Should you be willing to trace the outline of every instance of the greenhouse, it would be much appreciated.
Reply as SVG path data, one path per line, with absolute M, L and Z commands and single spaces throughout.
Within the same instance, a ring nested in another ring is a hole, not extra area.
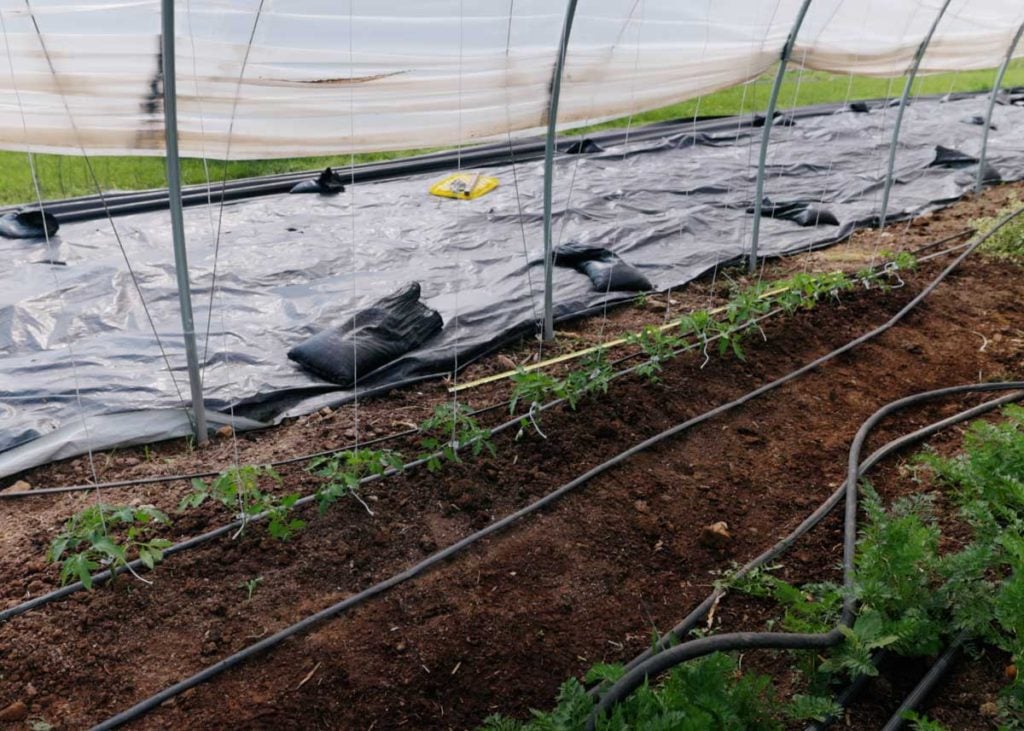
M 6 581 L 0 608 L 0 724 L 18 728 L 345 728 L 596 729 L 1015 728 L 1024 726 L 1024 485 L 1024 133 L 1024 5 L 1006 0 L 564 0 L 329 2 L 322 0 L 0 0 L 0 206 L 3 305 L 0 311 L 0 548 Z

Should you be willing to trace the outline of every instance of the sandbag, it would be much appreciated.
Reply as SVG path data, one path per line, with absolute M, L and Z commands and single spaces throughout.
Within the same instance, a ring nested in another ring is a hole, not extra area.
M 782 113 L 777 111 L 773 116 L 773 126 L 796 126 L 796 120 L 791 116 L 787 116 Z M 760 128 L 764 126 L 767 118 L 765 114 L 755 114 L 752 124 L 753 127 Z
M 985 122 L 985 116 L 978 114 L 980 115 L 970 115 L 959 120 L 962 123 L 980 126 L 984 126 Z M 989 129 L 994 130 L 998 129 L 996 125 L 989 123 Z
M 938 144 L 935 149 L 936 155 L 929 167 L 940 167 L 952 169 L 964 169 L 977 166 L 979 159 L 974 157 L 953 148 L 948 148 Z M 1002 180 L 1001 173 L 986 162 L 982 170 L 982 182 L 998 182 Z
M 564 154 L 590 154 L 603 152 L 604 148 L 591 138 L 583 138 L 585 139 L 575 141 L 564 149 Z
M 0 235 L 5 237 L 18 239 L 25 238 L 43 238 L 55 235 L 59 228 L 59 223 L 53 215 L 37 209 L 23 209 L 16 212 L 11 212 L 0 217 Z
M 828 210 L 806 201 L 774 202 L 767 198 L 763 198 L 761 213 L 762 217 L 766 217 L 792 221 L 803 227 L 809 227 L 819 225 L 839 225 L 838 219 Z M 755 213 L 755 208 L 751 206 L 747 208 L 747 213 Z
M 358 379 L 362 379 L 400 356 L 417 348 L 443 329 L 443 321 L 440 314 L 420 302 L 421 289 L 418 282 L 413 282 L 356 314 L 345 323 L 319 333 L 288 351 L 287 357 L 320 377 L 345 387 L 353 387 Z
M 294 194 L 311 193 L 315 193 L 323 195 L 334 195 L 344 191 L 345 189 L 342 178 L 329 167 L 320 173 L 317 179 L 302 181 L 291 188 L 290 193 Z
M 573 268 L 589 277 L 595 291 L 603 292 L 612 291 L 649 291 L 655 289 L 650 281 L 634 267 L 624 261 L 615 253 L 605 248 L 575 242 L 571 242 L 560 246 L 555 250 L 554 263 L 560 266 L 565 266 Z

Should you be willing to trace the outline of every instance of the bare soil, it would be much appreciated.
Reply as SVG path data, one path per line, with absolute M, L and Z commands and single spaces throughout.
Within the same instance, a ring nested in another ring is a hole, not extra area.
M 650 449 L 445 565 L 178 697 L 135 724 L 137 728 L 471 729 L 494 711 L 524 717 L 530 707 L 549 708 L 560 683 L 598 661 L 626 661 L 647 646 L 652 631 L 670 628 L 705 596 L 722 571 L 753 556 L 791 529 L 841 482 L 849 441 L 864 418 L 888 401 L 919 391 L 962 383 L 1024 377 L 1024 281 L 1020 267 L 973 255 L 922 306 L 882 337 L 777 391 Z M 265 636 L 381 580 L 564 483 L 641 440 L 772 380 L 887 320 L 946 264 L 939 257 L 886 295 L 874 290 L 765 323 L 766 341 L 749 340 L 748 360 L 683 356 L 666 367 L 660 385 L 625 377 L 600 398 L 544 415 L 544 434 L 496 438 L 497 454 L 432 473 L 420 470 L 376 484 L 364 493 L 373 516 L 354 501 L 343 502 L 324 517 L 305 510 L 308 527 L 288 543 L 271 540 L 259 527 L 168 559 L 142 582 L 130 578 L 47 605 L 0 626 L 0 708 L 23 701 L 30 716 L 64 729 L 86 728 Z M 71 460 L 17 476 L 40 488 L 100 479 L 218 470 L 234 462 L 266 462 L 408 429 L 450 396 L 440 381 L 299 419 L 271 431 L 224 437 L 202 451 L 171 443 Z M 56 570 L 42 556 L 66 517 L 99 499 L 86 493 L 0 501 L 0 606 L 7 607 L 56 587 Z M 554 350 L 528 341 L 474 364 L 460 375 L 460 383 L 598 341 L 689 309 L 721 301 L 729 271 L 689 287 L 567 326 Z M 797 270 L 859 269 L 883 249 L 913 249 L 963 230 L 973 217 L 993 214 L 1017 186 L 1005 186 L 904 226 L 856 234 L 847 244 L 772 264 L 763 275 L 772 279 Z M 977 710 L 1003 680 L 991 671 L 1005 659 L 988 655 L 953 674 L 935 716 L 957 730 L 990 728 Z M 837 521 L 831 518 L 794 548 L 785 561 L 782 576 L 797 581 L 833 577 L 841 552 Z M 898 668 L 887 692 L 881 684 L 850 718 L 851 728 L 877 728 L 917 676 Z M 150 502 L 171 512 L 188 488 L 182 480 L 103 493 L 102 500 Z M 912 410 L 885 423 L 873 436 L 876 444 L 965 407 L 966 399 Z M 167 536 L 181 539 L 232 519 L 227 510 L 206 506 L 176 518 Z M 771 608 L 732 599 L 721 606 L 716 621 L 724 628 L 761 627 Z M 510 385 L 503 381 L 466 392 L 467 403 L 480 407 L 507 399 Z M 286 490 L 313 491 L 317 484 L 300 463 L 281 468 Z M 718 550 L 700 545 L 701 528 L 724 519 L 733 539 Z M 907 487 L 896 476 L 878 483 L 885 496 Z M 389 445 L 408 454 L 418 450 L 408 438 Z M 243 584 L 262 577 L 250 601 Z

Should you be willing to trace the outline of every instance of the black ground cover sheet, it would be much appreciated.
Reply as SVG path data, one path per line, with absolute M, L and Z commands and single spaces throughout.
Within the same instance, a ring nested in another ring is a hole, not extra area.
M 233 421 L 239 429 L 252 428 L 350 399 L 354 391 L 320 379 L 287 358 L 289 350 L 411 282 L 420 283 L 422 304 L 440 314 L 444 330 L 359 380 L 361 394 L 451 371 L 456 358 L 461 366 L 513 336 L 533 331 L 542 312 L 542 163 L 486 168 L 501 186 L 476 200 L 443 199 L 426 192 L 440 173 L 352 186 L 334 196 L 271 196 L 230 203 L 224 207 L 219 251 L 214 245 L 219 211 L 201 205 L 185 211 L 195 311 L 207 403 L 213 427 Z M 158 211 L 113 219 L 135 274 L 130 274 L 107 219 L 63 224 L 48 248 L 43 240 L 0 238 L 4 266 L 0 274 L 0 477 L 84 451 L 175 437 L 190 431 L 179 394 L 188 396 L 168 212 Z M 682 285 L 718 264 L 743 256 L 749 247 L 759 129 L 725 123 L 717 132 L 664 136 L 556 159 L 554 239 L 609 249 L 659 289 Z M 772 129 L 765 194 L 780 211 L 792 203 L 810 204 L 839 221 L 803 226 L 792 220 L 764 217 L 761 228 L 761 254 L 775 256 L 833 243 L 876 218 L 895 109 L 873 106 L 868 112 L 836 111 Z M 889 214 L 903 216 L 954 202 L 971 188 L 983 129 L 969 120 L 985 110 L 986 96 L 950 101 L 918 100 L 906 111 Z M 1002 104 L 995 109 L 987 161 L 1006 181 L 1024 177 L 1024 107 Z M 595 291 L 589 276 L 569 266 L 554 271 L 556 317 L 565 317 L 632 293 Z M 959 152 L 964 160 L 935 165 L 937 145 Z M 132 278 L 140 287 L 165 352 L 158 347 Z

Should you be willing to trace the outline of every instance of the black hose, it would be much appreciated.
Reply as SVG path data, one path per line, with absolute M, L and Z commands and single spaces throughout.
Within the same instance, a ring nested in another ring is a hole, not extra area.
M 534 137 L 512 143 L 498 142 L 457 150 L 453 149 L 351 166 L 351 182 L 359 184 L 453 169 L 461 161 L 461 167 L 489 166 L 541 159 L 546 144 L 543 138 Z M 44 207 L 63 223 L 103 218 L 109 214 L 122 215 L 167 209 L 168 203 L 166 189 L 107 194 L 103 197 L 93 195 L 46 202 Z M 295 184 L 318 175 L 320 170 L 285 173 L 186 186 L 182 192 L 182 205 L 205 205 L 253 197 L 288 193 Z M 755 114 L 661 121 L 640 127 L 609 129 L 588 135 L 603 145 L 621 144 L 625 140 L 644 140 L 686 133 L 731 131 L 752 126 Z M 807 106 L 789 113 L 797 119 L 832 114 L 846 104 L 833 102 Z M 16 210 L 17 206 L 0 208 L 0 214 Z M 573 143 L 570 139 L 559 143 L 560 150 Z
M 856 604 L 854 577 L 858 493 L 857 489 L 846 489 L 845 494 L 843 577 L 844 590 L 843 607 L 839 625 L 828 633 L 806 634 L 764 632 L 760 633 L 731 633 L 691 641 L 666 649 L 636 665 L 611 686 L 601 698 L 587 724 L 588 731 L 592 731 L 596 726 L 596 721 L 651 678 L 684 662 L 713 652 L 742 649 L 817 649 L 834 646 L 842 642 L 844 637 L 838 626 L 851 627 L 855 618 Z M 1018 390 L 1024 388 L 1024 381 L 954 386 L 912 395 L 887 404 L 877 411 L 862 424 L 850 446 L 846 484 L 855 487 L 860 471 L 860 454 L 867 437 L 877 424 L 888 415 L 912 405 L 935 399 L 958 394 L 1002 390 Z M 720 640 L 714 644 L 707 640 Z
M 326 608 L 284 629 L 157 693 L 99 724 L 95 730 L 115 728 L 140 716 L 188 689 L 204 683 L 221 672 L 365 601 L 421 573 L 490 535 L 500 531 L 523 517 L 546 507 L 577 487 L 647 449 L 693 426 L 726 412 L 791 381 L 888 330 L 923 300 L 976 248 L 1024 211 L 1024 206 L 998 220 L 990 231 L 978 238 L 890 320 L 839 348 L 797 369 L 734 400 L 670 428 L 632 447 L 590 470 L 529 505 L 444 549 L 433 554 L 414 566 L 347 599 Z M 851 450 L 852 470 L 848 475 L 849 482 L 854 485 L 858 472 L 854 452 L 857 456 L 866 433 L 863 427 Z M 1008 387 L 1004 384 L 984 384 L 946 389 L 941 393 L 958 393 L 971 390 L 994 390 Z M 847 522 L 856 518 L 856 489 L 847 492 Z M 840 641 L 842 634 L 836 628 L 823 644 L 811 646 L 825 647 Z M 844 548 L 844 560 L 852 561 L 853 547 L 849 537 Z M 848 623 L 852 616 L 852 598 L 845 603 L 843 617 Z M 602 700 L 603 705 L 613 689 L 627 678 L 635 675 L 642 665 L 626 675 Z M 895 404 L 921 399 L 920 394 Z M 654 662 L 677 647 L 647 661 Z M 1024 383 L 1018 383 L 1013 388 L 1024 388 Z M 793 641 L 774 638 L 770 641 Z
M 897 731 L 905 725 L 904 713 L 916 709 L 934 687 L 946 674 L 969 637 L 968 632 L 962 631 L 953 641 L 918 684 L 905 699 L 884 727 L 882 731 Z
M 845 710 L 860 694 L 872 678 L 864 674 L 856 676 L 836 697 L 835 701 L 838 707 Z M 822 731 L 838 719 L 830 714 L 823 722 L 811 722 L 804 731 Z M 888 658 L 889 654 L 887 650 L 880 650 L 871 656 L 871 664 L 877 668 Z
M 8 492 L 0 492 L 0 499 L 9 499 L 75 492 L 114 489 L 180 481 L 188 481 L 218 476 L 223 470 L 171 475 L 164 475 L 92 484 L 82 484 Z M 347 451 L 364 448 L 414 435 L 421 431 L 417 426 L 416 427 L 347 445 L 272 461 L 265 463 L 272 467 L 279 467 L 341 453 Z M 469 412 L 468 416 L 475 417 L 509 405 L 510 399 Z
M 860 466 L 860 476 L 889 455 L 951 426 L 977 417 L 1010 403 L 1024 399 L 1024 392 L 1007 394 L 971 408 L 902 436 L 884 445 L 871 454 Z M 793 531 L 733 573 L 732 578 L 739 579 L 783 554 L 833 510 L 845 493 L 847 482 L 845 481 L 816 509 L 801 522 Z M 626 670 L 631 669 L 656 653 L 683 640 L 698 624 L 727 592 L 729 587 L 718 587 L 680 622 L 668 632 L 652 647 L 639 654 L 625 666 Z

